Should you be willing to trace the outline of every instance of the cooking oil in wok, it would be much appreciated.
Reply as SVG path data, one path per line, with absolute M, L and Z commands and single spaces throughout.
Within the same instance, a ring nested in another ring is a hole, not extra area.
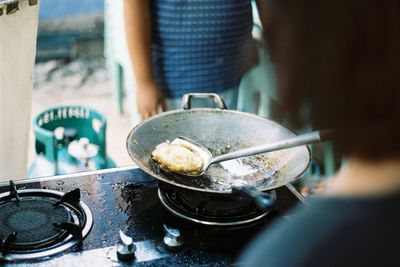
M 243 185 L 249 185 L 256 186 L 262 189 L 276 185 L 278 183 L 282 168 L 285 164 L 285 151 L 277 151 L 264 154 L 236 159 L 214 164 L 210 166 L 206 173 L 198 177 L 190 177 L 162 170 L 154 160 L 150 159 L 150 165 L 154 171 L 173 183 L 186 186 L 216 191 L 230 191 L 232 186 Z M 234 145 L 216 149 L 210 149 L 211 153 L 216 156 L 243 148 L 244 145 L 236 144 Z
M 284 163 L 283 159 L 285 156 L 283 151 L 270 152 L 271 153 L 252 156 L 226 161 L 211 165 L 206 174 L 208 176 L 224 190 L 229 190 L 232 186 L 241 185 L 250 185 L 263 188 L 275 185 L 278 181 L 279 177 L 281 173 L 280 170 Z M 213 155 L 217 156 L 223 154 L 236 150 L 246 148 L 239 144 L 235 144 L 235 145 L 211 151 Z

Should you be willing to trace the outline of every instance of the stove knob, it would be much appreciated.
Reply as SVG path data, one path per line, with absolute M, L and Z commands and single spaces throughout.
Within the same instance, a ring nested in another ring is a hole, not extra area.
M 135 255 L 136 247 L 134 243 L 133 242 L 132 238 L 126 235 L 120 230 L 119 233 L 120 237 L 120 241 L 118 245 L 117 246 L 117 256 L 119 260 L 129 261 L 133 259 L 134 259 Z
M 180 231 L 177 229 L 171 228 L 165 224 L 163 225 L 164 227 L 165 235 L 163 240 L 164 242 L 164 244 L 168 250 L 173 251 L 177 251 L 181 249 L 183 244 L 183 238 L 180 234 Z

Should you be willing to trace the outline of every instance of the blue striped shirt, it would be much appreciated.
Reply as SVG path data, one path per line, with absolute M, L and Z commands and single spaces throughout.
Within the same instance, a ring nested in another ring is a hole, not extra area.
M 153 23 L 152 52 L 153 73 L 156 81 L 163 90 L 166 97 L 179 97 L 186 93 L 193 92 L 221 92 L 238 85 L 242 72 L 241 63 L 245 54 L 244 47 L 251 38 L 252 20 L 251 0 L 153 0 L 151 6 Z

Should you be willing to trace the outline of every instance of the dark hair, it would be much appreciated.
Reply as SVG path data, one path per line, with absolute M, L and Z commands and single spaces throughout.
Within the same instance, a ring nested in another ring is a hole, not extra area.
M 309 120 L 316 129 L 331 128 L 335 130 L 334 145 L 339 151 L 348 155 L 353 155 L 369 160 L 400 159 L 400 1 L 396 0 L 375 1 L 377 0 L 269 0 L 273 15 L 266 33 L 272 56 L 276 64 L 279 88 L 283 103 L 295 120 L 299 122 L 299 115 L 305 106 L 309 112 Z

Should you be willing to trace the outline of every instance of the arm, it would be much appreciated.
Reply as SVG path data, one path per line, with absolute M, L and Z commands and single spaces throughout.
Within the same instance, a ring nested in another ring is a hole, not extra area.
M 143 0 L 124 0 L 124 11 L 125 29 L 129 53 L 137 85 L 136 94 L 136 99 L 139 113 L 143 119 L 146 119 L 157 114 L 160 109 L 165 110 L 165 101 L 161 91 L 154 81 L 152 73 L 151 52 L 151 19 L 149 5 L 149 1 Z

